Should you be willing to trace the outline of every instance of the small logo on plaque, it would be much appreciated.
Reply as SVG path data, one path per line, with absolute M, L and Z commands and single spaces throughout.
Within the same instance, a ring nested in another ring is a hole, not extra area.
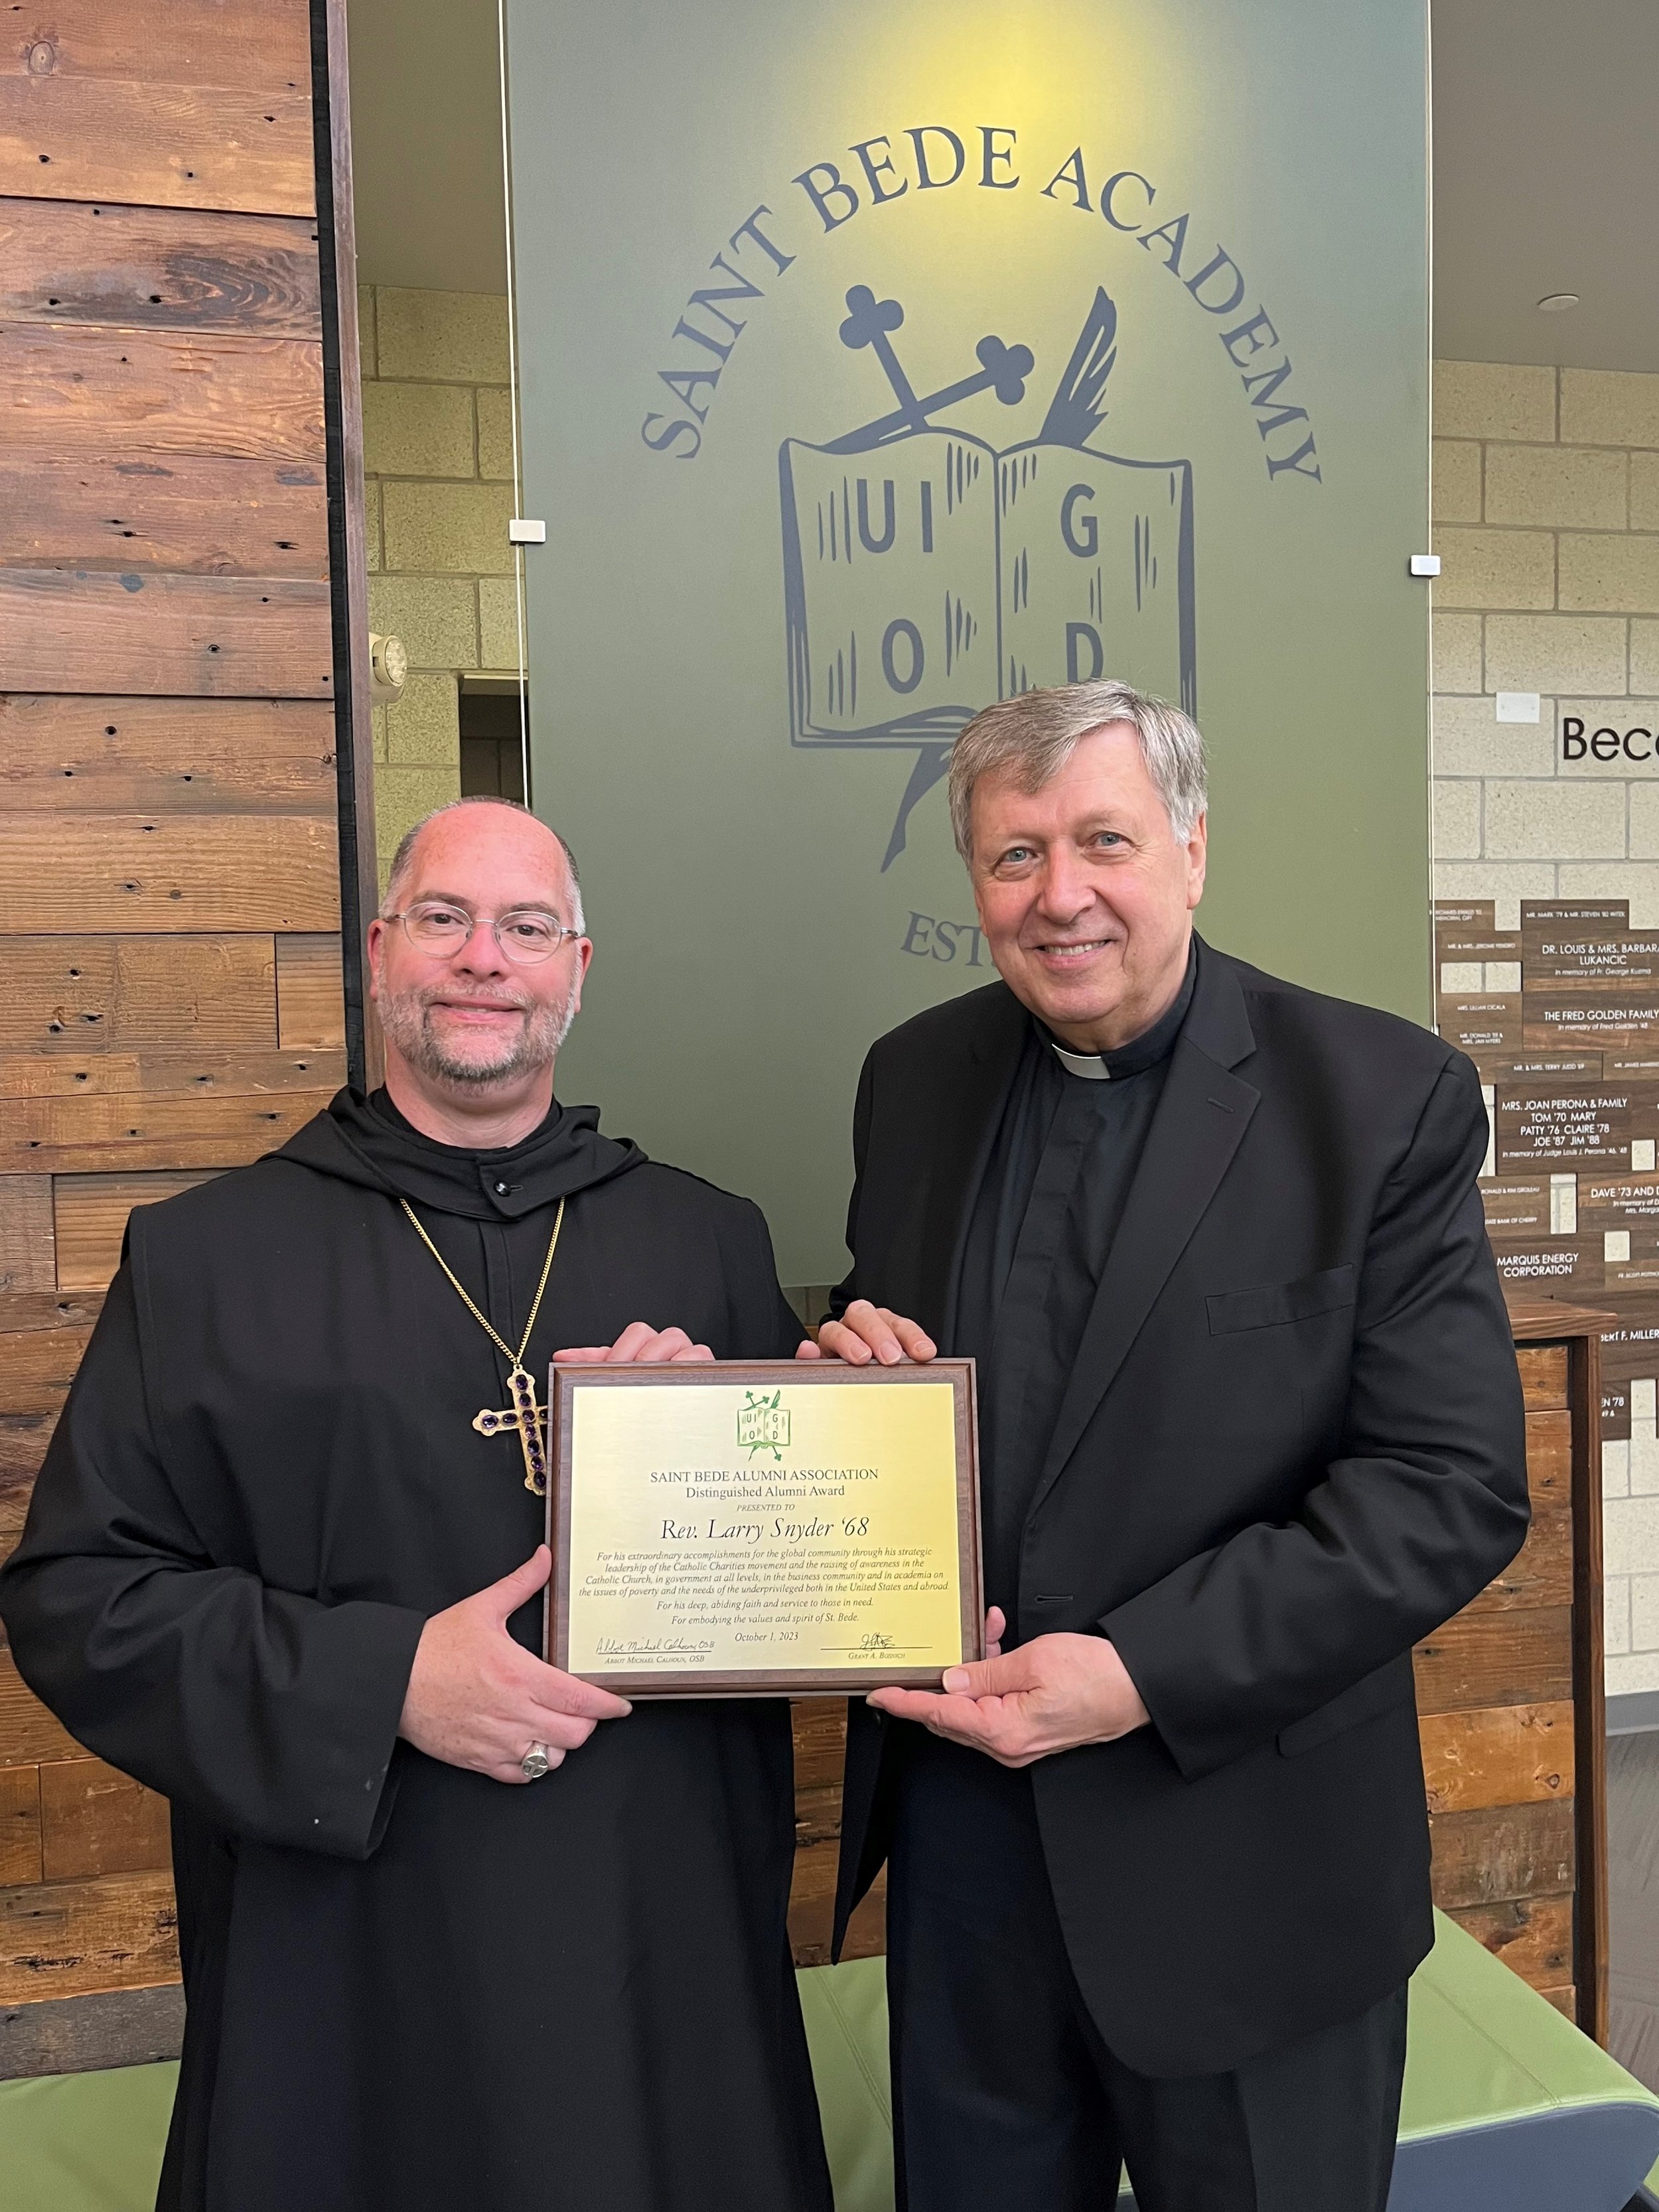
M 775 1461 L 781 1458 L 781 1448 L 790 1443 L 791 1413 L 781 1407 L 781 1388 L 769 1396 L 747 1390 L 744 1405 L 738 1409 L 737 1418 L 737 1438 L 739 1448 L 747 1448 L 752 1459 L 757 1451 L 770 1449 Z

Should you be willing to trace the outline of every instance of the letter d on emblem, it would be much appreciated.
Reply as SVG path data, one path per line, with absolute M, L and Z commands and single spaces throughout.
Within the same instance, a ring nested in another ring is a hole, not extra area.
M 1091 623 L 1073 621 L 1066 623 L 1066 657 L 1067 681 L 1072 684 L 1096 680 L 1102 675 L 1104 663 L 1103 648 L 1098 632 Z M 1079 647 L 1085 641 L 1091 655 L 1092 665 L 1085 670 L 1079 666 Z

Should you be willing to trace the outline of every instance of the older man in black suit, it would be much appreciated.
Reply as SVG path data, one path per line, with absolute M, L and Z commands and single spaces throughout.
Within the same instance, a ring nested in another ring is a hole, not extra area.
M 1203 944 L 1191 929 L 1206 860 L 1203 746 L 1188 717 L 1123 685 L 1100 682 L 1006 701 L 968 726 L 951 763 L 951 816 L 1000 982 L 919 1016 L 872 1048 L 858 1093 L 849 1274 L 822 1348 L 854 1360 L 972 1354 L 979 1363 L 987 1585 L 1001 1654 L 947 1675 L 944 1695 L 884 1690 L 852 1714 L 840 1907 L 842 1921 L 886 1858 L 899 2202 L 911 2212 L 1080 2212 L 1109 2205 L 1125 2160 L 1143 2212 L 1382 2212 L 1388 2193 L 1404 2056 L 1406 1980 L 1431 1943 L 1428 1844 L 1409 1652 L 1515 1555 L 1528 1522 L 1520 1389 L 1476 1183 L 1487 1130 L 1476 1073 L 1461 1054 L 1409 1023 L 1277 981 Z

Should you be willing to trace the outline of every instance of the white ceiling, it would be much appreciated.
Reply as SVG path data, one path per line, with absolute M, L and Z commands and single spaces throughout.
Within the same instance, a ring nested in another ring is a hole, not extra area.
M 1653 151 L 1652 108 L 1659 91 L 1659 0 L 1433 0 L 1435 350 L 1451 357 L 1659 370 L 1659 166 Z M 505 290 L 496 0 L 349 0 L 359 260 L 365 282 L 481 292 Z M 1539 313 L 1537 299 L 1560 290 L 1579 292 L 1583 304 L 1564 315 Z
M 366 283 L 482 293 L 504 294 L 507 287 L 496 0 L 348 0 L 356 219 L 360 277 Z
M 1659 166 L 1654 158 L 1652 113 L 1659 89 L 1659 0 L 1432 0 L 1435 350 L 1444 357 L 1659 370 Z M 1540 313 L 1537 299 L 1562 290 L 1579 293 L 1582 305 L 1563 314 Z

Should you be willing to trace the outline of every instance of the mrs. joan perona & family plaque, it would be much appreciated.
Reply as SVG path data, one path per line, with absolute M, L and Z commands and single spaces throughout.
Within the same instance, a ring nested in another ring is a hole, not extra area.
M 556 1475 L 548 1500 L 553 1568 L 548 1656 L 556 1666 L 628 1696 L 740 1696 L 938 1684 L 944 1669 L 983 1654 L 973 1363 L 860 1368 L 828 1362 L 556 1366 L 550 1385 Z

